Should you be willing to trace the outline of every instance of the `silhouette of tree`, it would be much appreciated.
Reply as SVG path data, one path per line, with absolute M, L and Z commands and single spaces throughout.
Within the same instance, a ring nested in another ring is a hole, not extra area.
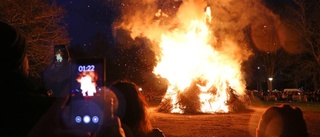
M 305 72 L 304 75 L 310 78 L 310 80 L 313 84 L 313 89 L 315 90 L 320 88 L 320 70 L 319 72 L 320 64 L 320 16 L 319 11 L 320 13 L 319 5 L 320 7 L 320 1 L 316 0 L 293 0 L 295 5 L 290 8 L 289 12 L 293 14 L 292 18 L 286 18 L 286 21 L 292 23 L 291 28 L 297 33 L 301 36 L 299 40 L 303 45 L 305 49 L 304 49 L 303 53 L 308 54 L 301 57 L 303 57 L 299 63 L 303 64 L 303 67 L 301 67 L 300 72 Z
M 257 63 L 255 67 L 259 67 L 259 78 L 257 78 L 259 81 L 267 83 L 268 89 L 269 90 L 273 90 L 274 88 L 275 87 L 271 84 L 275 82 L 273 82 L 268 80 L 268 78 L 272 78 L 275 80 L 280 80 L 275 78 L 276 77 L 277 77 L 281 70 L 285 68 L 290 65 L 288 61 L 287 60 L 287 56 L 286 52 L 282 49 L 281 44 L 279 38 L 278 34 L 277 36 L 278 22 L 279 20 L 271 15 L 270 16 L 266 16 L 262 18 L 262 22 L 261 20 L 252 24 L 250 27 L 249 31 L 251 39 L 249 40 L 252 45 L 251 45 L 253 50 L 255 54 L 255 59 Z
M 259 56 L 256 58 L 258 63 L 262 63 L 262 69 L 267 75 L 263 80 L 267 80 L 267 77 L 279 77 L 289 86 L 293 88 L 306 87 L 310 87 L 311 82 L 313 89 L 318 89 L 320 84 L 320 73 L 319 69 L 320 65 L 320 43 L 319 39 L 320 29 L 320 19 L 319 10 L 320 2 L 316 0 L 297 0 L 269 1 L 263 0 L 264 4 L 270 9 L 272 10 L 272 14 L 267 16 L 263 15 L 258 19 L 252 23 L 251 29 L 252 43 L 256 49 L 255 54 Z
M 320 85 L 320 73 L 319 69 L 320 65 L 320 43 L 319 39 L 320 29 L 320 14 L 319 16 L 320 8 L 319 10 L 320 2 L 317 0 L 287 0 L 285 1 L 276 1 L 272 4 L 271 2 L 268 6 L 273 9 L 274 13 L 278 14 L 280 16 L 282 23 L 281 25 L 284 26 L 278 33 L 280 37 L 282 47 L 288 52 L 292 54 L 297 56 L 294 60 L 293 68 L 298 70 L 290 70 L 293 74 L 291 75 L 293 80 L 295 81 L 295 85 L 306 86 L 304 85 L 305 81 L 309 81 L 313 85 L 313 89 L 318 89 Z

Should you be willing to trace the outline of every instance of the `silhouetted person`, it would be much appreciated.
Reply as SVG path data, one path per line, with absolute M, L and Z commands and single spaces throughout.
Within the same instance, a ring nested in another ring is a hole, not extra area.
M 61 94 L 63 90 L 69 90 L 70 82 L 70 62 L 70 58 L 68 49 L 66 45 L 55 45 L 55 50 L 59 50 L 59 52 L 55 52 L 54 58 L 53 58 L 51 63 L 45 69 L 42 74 L 42 81 L 46 90 L 52 93 L 52 96 L 58 96 L 56 97 L 63 96 Z
M 62 112 L 69 112 L 63 110 L 68 110 L 66 104 L 68 96 L 65 96 L 60 98 L 48 96 L 37 90 L 28 79 L 29 73 L 29 66 L 27 54 L 27 44 L 25 38 L 20 31 L 7 23 L 0 21 L 0 35 L 1 51 L 5 54 L 1 54 L 2 63 L 3 80 L 1 83 L 2 90 L 0 92 L 1 97 L 0 102 L 1 113 L 0 118 L 0 136 L 3 137 L 87 137 L 92 136 L 87 132 L 82 130 L 66 128 L 64 123 L 62 122 L 63 118 Z M 96 137 L 106 137 L 110 136 L 117 137 L 125 137 L 121 127 L 119 119 L 117 118 L 106 121 L 108 125 L 103 127 L 106 129 L 102 132 L 98 132 Z
M 48 98 L 45 93 L 45 91 L 39 91 L 33 83 L 28 80 L 29 72 L 29 64 L 27 54 L 27 47 L 25 38 L 23 34 L 17 29 L 7 23 L 0 21 L 0 39 L 1 47 L 2 55 L 1 53 L 2 73 L 3 73 L 2 78 L 1 86 L 2 88 L 0 92 L 1 99 L 0 107 L 2 111 L 1 114 L 1 131 L 0 135 L 5 137 L 9 136 L 20 137 L 26 136 L 39 119 L 47 110 L 52 104 L 54 100 L 53 98 Z
M 162 131 L 156 128 L 153 128 L 149 120 L 148 107 L 148 106 L 144 98 L 144 97 L 138 89 L 138 86 L 134 83 L 129 81 L 123 80 L 125 81 L 118 81 L 114 82 L 111 86 L 111 88 L 115 93 L 118 98 L 119 105 L 117 114 L 120 118 L 122 123 L 127 126 L 131 129 L 132 133 L 126 133 L 127 137 L 131 136 L 138 137 L 162 137 L 166 136 L 162 133 Z
M 256 133 L 256 137 L 308 137 L 308 133 L 306 124 L 304 119 L 303 114 L 300 108 L 282 104 L 281 106 L 274 106 L 267 109 L 262 115 L 259 122 Z

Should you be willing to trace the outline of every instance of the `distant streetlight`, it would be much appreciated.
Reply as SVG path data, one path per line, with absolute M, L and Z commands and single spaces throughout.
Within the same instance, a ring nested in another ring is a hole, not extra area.
M 257 90 L 260 91 L 261 90 L 260 77 L 260 67 L 258 65 L 257 69 L 258 73 L 257 74 Z
M 269 82 L 269 92 L 272 92 L 272 82 L 273 78 L 271 77 L 268 78 Z

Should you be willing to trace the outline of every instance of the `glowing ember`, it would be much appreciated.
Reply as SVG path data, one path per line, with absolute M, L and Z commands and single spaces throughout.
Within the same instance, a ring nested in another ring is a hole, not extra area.
M 96 92 L 96 88 L 97 74 L 94 72 L 90 71 L 87 71 L 80 73 L 78 79 L 77 77 L 77 81 L 81 84 L 80 89 L 81 87 L 81 91 L 83 95 L 84 96 L 94 96 L 94 95 Z

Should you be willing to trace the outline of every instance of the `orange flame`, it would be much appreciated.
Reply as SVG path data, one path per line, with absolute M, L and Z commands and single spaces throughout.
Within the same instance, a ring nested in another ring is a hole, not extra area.
M 93 95 L 97 92 L 96 90 L 96 86 L 97 86 L 96 82 L 98 78 L 98 76 L 95 72 L 91 71 L 85 71 L 80 73 L 79 72 L 79 77 L 75 80 L 81 84 L 80 88 L 82 91 L 83 96 L 95 96 Z
M 63 60 L 62 55 L 63 57 L 62 53 L 63 54 L 60 50 L 60 48 L 58 52 L 57 50 L 57 54 L 56 52 L 55 57 L 57 62 L 62 62 Z
M 240 12 L 242 16 L 236 19 L 242 19 L 240 22 L 232 21 L 239 8 L 223 8 L 231 5 L 243 4 L 241 2 L 234 4 L 235 1 L 224 1 L 188 0 L 162 3 L 159 10 L 157 5 L 152 4 L 156 1 L 142 0 L 125 0 L 122 7 L 123 15 L 121 22 L 117 22 L 116 28 L 122 28 L 129 30 L 131 38 L 141 37 L 140 36 L 148 38 L 156 46 L 152 47 L 157 59 L 157 64 L 154 69 L 153 73 L 167 79 L 169 83 L 168 88 L 162 102 L 169 102 L 172 107 L 171 113 L 184 113 L 186 106 L 181 105 L 181 95 L 190 93 L 192 97 L 188 101 L 193 102 L 198 106 L 197 111 L 208 113 L 225 112 L 229 112 L 231 109 L 228 104 L 235 94 L 241 100 L 245 95 L 245 83 L 241 69 L 241 63 L 250 57 L 251 52 L 242 45 L 236 45 L 241 42 L 242 36 L 241 32 L 248 22 L 254 19 L 248 12 Z M 134 8 L 131 3 L 140 4 L 146 8 L 138 6 Z M 216 8 L 222 8 L 211 11 L 209 4 Z M 215 16 L 210 15 L 215 12 Z
M 244 93 L 244 85 L 241 81 L 240 63 L 231 56 L 215 49 L 210 45 L 212 33 L 207 24 L 211 22 L 211 11 L 209 7 L 206 7 L 206 13 L 201 20 L 195 19 L 190 21 L 190 24 L 187 24 L 186 28 L 176 28 L 174 31 L 168 32 L 162 35 L 160 45 L 162 53 L 158 63 L 154 70 L 154 73 L 167 79 L 170 84 L 163 100 L 170 99 L 173 108 L 170 112 L 177 113 L 183 113 L 183 111 L 179 105 L 178 100 L 178 95 L 185 91 L 190 86 L 194 80 L 199 79 L 202 81 L 206 81 L 206 84 L 196 84 L 200 90 L 199 99 L 200 97 L 199 103 L 201 104 L 200 111 L 208 113 L 223 112 L 228 112 L 229 108 L 226 104 L 229 98 L 229 89 L 231 88 L 235 90 L 239 93 Z M 231 41 L 223 43 L 229 47 L 234 46 L 234 44 Z M 211 92 L 213 89 L 217 90 L 215 94 Z M 232 54 L 232 49 L 229 50 Z

